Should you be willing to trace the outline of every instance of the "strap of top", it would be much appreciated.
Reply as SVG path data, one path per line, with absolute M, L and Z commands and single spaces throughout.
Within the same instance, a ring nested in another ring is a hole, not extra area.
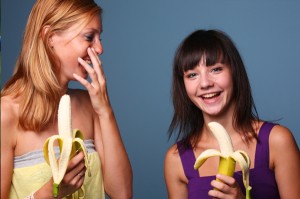
M 256 168 L 261 167 L 265 167 L 269 168 L 269 137 L 271 130 L 276 124 L 267 122 L 264 122 L 260 129 L 258 134 L 258 138 L 255 155 L 255 163 L 254 167 Z
M 198 171 L 193 169 L 194 168 L 194 164 L 196 160 L 191 145 L 189 144 L 188 148 L 184 147 L 182 141 L 178 141 L 180 142 L 177 142 L 177 146 L 181 160 L 183 166 L 184 172 L 187 178 L 189 179 L 193 177 L 197 177 L 199 176 Z

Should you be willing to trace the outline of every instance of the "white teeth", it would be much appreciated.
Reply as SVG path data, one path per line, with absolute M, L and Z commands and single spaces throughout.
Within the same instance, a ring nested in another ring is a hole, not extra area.
M 212 93 L 208 94 L 202 95 L 203 98 L 211 98 L 218 95 L 218 93 Z
M 92 63 L 91 60 L 86 60 L 84 61 L 90 65 Z
M 92 67 L 93 66 L 91 60 L 83 60 Z

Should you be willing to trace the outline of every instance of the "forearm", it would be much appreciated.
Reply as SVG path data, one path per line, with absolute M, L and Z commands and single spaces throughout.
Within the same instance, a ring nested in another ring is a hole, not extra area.
M 118 128 L 117 123 L 112 110 L 104 116 L 99 117 L 100 126 L 103 145 L 103 172 L 105 189 L 110 198 L 132 198 L 132 171 L 129 159 L 127 154 Z

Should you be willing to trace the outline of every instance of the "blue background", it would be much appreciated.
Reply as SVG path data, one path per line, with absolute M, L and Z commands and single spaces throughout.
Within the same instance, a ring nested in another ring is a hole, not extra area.
M 300 68 L 299 60 L 300 54 L 300 0 L 288 0 L 284 1 L 276 0 L 249 1 L 243 0 L 158 0 L 146 1 L 136 0 L 118 1 L 97 0 L 104 9 L 103 20 L 104 31 L 102 37 L 104 53 L 101 57 L 106 75 L 110 99 L 116 115 L 123 139 L 131 161 L 134 173 L 134 199 L 168 198 L 164 182 L 163 167 L 165 153 L 169 146 L 173 144 L 174 139 L 168 140 L 167 131 L 172 115 L 172 107 L 170 94 L 172 61 L 176 48 L 183 39 L 194 30 L 201 28 L 209 29 L 214 28 L 220 29 L 228 33 L 235 42 L 244 60 L 252 86 L 255 101 L 260 117 L 266 120 L 274 120 L 281 119 L 277 122 L 290 128 L 294 135 L 299 147 L 300 141 L 300 104 L 300 86 L 299 82 Z M 29 12 L 35 0 L 1 0 L 1 7 L 2 64 L 1 85 L 5 83 L 11 75 L 17 57 L 20 51 L 22 35 Z M 74 82 L 71 87 L 82 87 Z

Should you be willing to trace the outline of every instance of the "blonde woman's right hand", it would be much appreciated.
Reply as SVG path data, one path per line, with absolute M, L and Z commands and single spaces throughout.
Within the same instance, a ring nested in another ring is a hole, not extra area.
M 69 195 L 70 195 L 76 191 L 83 185 L 86 169 L 83 152 L 80 152 L 74 156 L 69 162 L 66 173 L 59 187 L 59 192 L 58 199 L 65 197 Z M 35 192 L 34 196 L 36 199 L 43 198 L 52 198 L 53 179 L 51 177 L 51 180 L 47 183 L 39 190 Z

